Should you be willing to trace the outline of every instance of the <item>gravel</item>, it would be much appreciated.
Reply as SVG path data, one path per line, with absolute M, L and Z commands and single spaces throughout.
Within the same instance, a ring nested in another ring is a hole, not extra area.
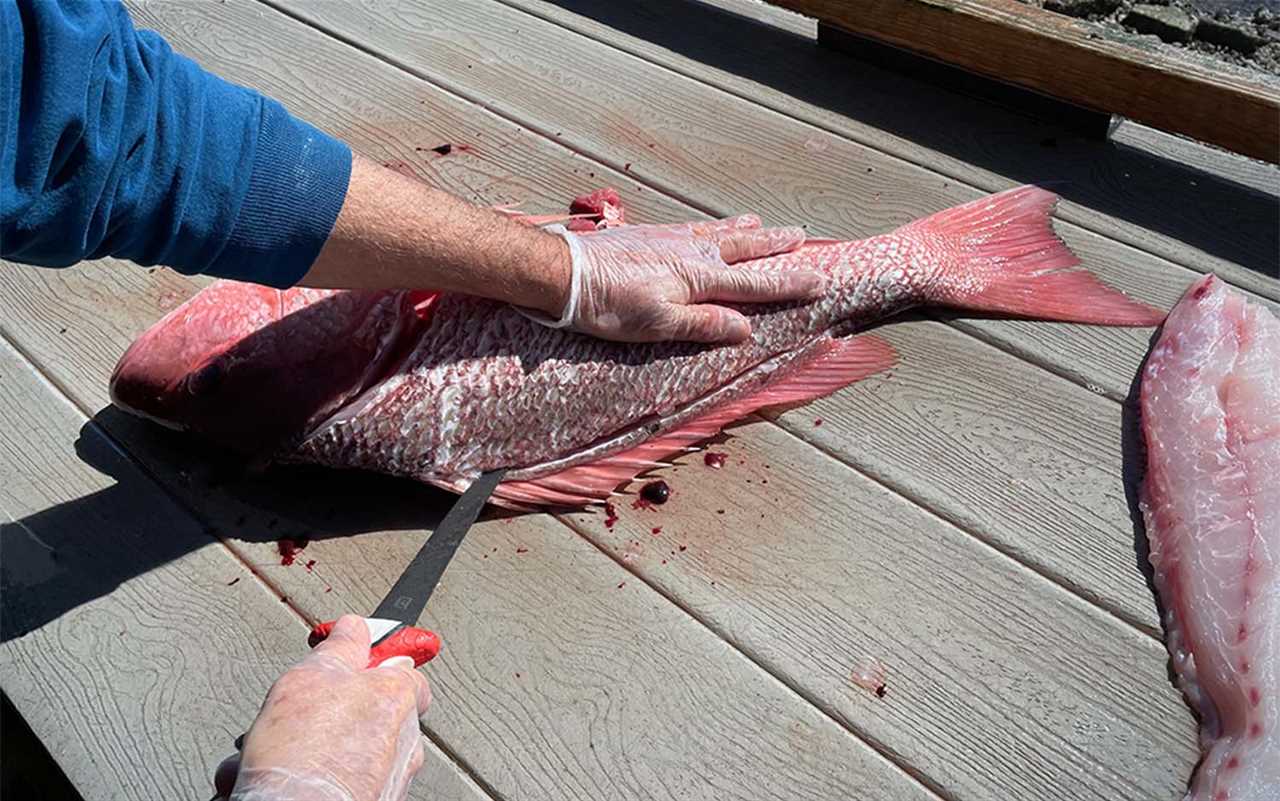
M 1038 6 L 1054 12 L 1099 23 L 1116 34 L 1123 32 L 1140 35 L 1145 44 L 1174 53 L 1188 54 L 1202 63 L 1227 63 L 1264 78 L 1269 83 L 1280 77 L 1280 0 L 1146 0 L 1140 3 L 1129 0 L 1021 0 L 1026 4 Z

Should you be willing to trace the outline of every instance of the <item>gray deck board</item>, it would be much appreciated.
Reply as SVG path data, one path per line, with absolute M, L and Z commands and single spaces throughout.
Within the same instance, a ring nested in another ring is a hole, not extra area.
M 858 384 L 804 409 L 747 422 L 723 445 L 731 464 L 715 472 L 693 457 L 667 474 L 677 495 L 660 513 L 626 509 L 614 531 L 594 515 L 494 517 L 476 526 L 423 620 L 443 633 L 447 650 L 428 670 L 438 695 L 427 725 L 434 761 L 414 797 L 477 798 L 835 798 L 1176 798 L 1196 758 L 1194 722 L 1169 681 L 1125 499 L 1125 398 L 1150 332 L 946 317 L 946 323 L 915 319 L 880 328 L 904 357 L 891 376 Z M 573 194 L 602 185 L 619 185 L 639 221 L 756 210 L 774 222 L 812 221 L 823 233 L 862 237 L 1022 178 L 1037 163 L 1033 124 L 999 112 L 990 136 L 964 127 L 923 138 L 891 106 L 893 78 L 873 75 L 865 110 L 797 92 L 697 60 L 670 40 L 605 29 L 576 3 L 336 4 L 288 3 L 288 9 L 349 43 L 261 4 L 239 1 L 221 5 L 132 3 L 137 19 L 219 74 L 261 89 L 374 158 L 402 161 L 428 181 L 478 201 L 556 210 Z M 240 475 L 189 441 L 106 408 L 106 374 L 127 343 L 202 282 L 106 261 L 62 272 L 0 265 L 0 327 L 51 379 L 44 396 L 66 393 L 98 425 L 260 578 L 259 595 L 281 596 L 310 621 L 372 606 L 429 531 L 447 496 L 409 483 L 315 470 Z M 1126 159 L 1061 139 L 1065 173 L 1087 185 L 1065 193 L 1062 232 L 1093 270 L 1140 296 L 1167 307 L 1198 269 L 1212 269 L 1268 297 L 1280 297 L 1265 268 L 1266 239 L 1228 242 L 1219 206 L 1189 204 L 1181 172 L 1142 156 L 1132 184 L 1116 178 Z M 1239 231 L 1254 232 L 1275 203 L 1269 171 L 1130 129 L 1131 145 L 1196 162 L 1190 174 L 1211 180 L 1204 197 L 1239 201 Z M 849 682 L 851 664 L 869 655 L 889 665 L 889 695 L 879 700 Z M 131 604 L 108 586 L 55 615 L 31 637 L 54 631 L 93 604 Z M 276 538 L 309 536 L 313 569 L 279 564 Z M 1140 197 L 1163 189 L 1170 223 L 1157 225 L 1136 210 Z M 274 652 L 282 668 L 298 654 L 297 617 Z M 640 107 L 645 83 L 665 91 L 664 119 Z M 442 158 L 420 151 L 445 141 L 473 143 L 474 152 Z M 956 101 L 934 92 L 919 103 L 940 118 Z M 759 32 L 746 39 L 793 53 L 796 45 Z M 795 64 L 787 80 L 813 73 L 830 55 Z M 276 666 L 246 684 L 256 705 Z M 77 698 L 40 735 L 57 739 Z M 134 718 L 105 714 L 104 729 L 124 729 Z M 6 415 L 38 400 L 0 401 Z M 122 587 L 167 570 L 150 566 Z

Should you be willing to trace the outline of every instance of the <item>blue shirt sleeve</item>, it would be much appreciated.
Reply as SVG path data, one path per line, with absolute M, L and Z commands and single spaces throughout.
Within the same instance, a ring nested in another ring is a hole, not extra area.
M 311 266 L 332 229 L 348 188 L 352 158 L 348 146 L 290 115 L 279 103 L 205 72 L 151 31 L 137 31 L 120 3 L 95 0 L 0 0 L 0 253 L 3 259 L 54 267 L 110 255 L 147 265 L 162 264 L 186 273 L 201 273 L 283 287 L 293 285 Z

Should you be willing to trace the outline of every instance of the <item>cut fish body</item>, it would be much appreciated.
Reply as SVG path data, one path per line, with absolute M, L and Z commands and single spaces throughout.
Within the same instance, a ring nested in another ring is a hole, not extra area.
M 1147 449 L 1147 469 L 1142 500 L 1157 590 L 1165 608 L 1167 642 L 1180 686 L 1201 718 L 1202 759 L 1187 797 L 1191 801 L 1275 801 L 1280 798 L 1280 321 L 1260 305 L 1250 304 L 1211 275 L 1193 285 L 1170 314 L 1148 360 L 1141 387 L 1142 420 Z
M 936 214 L 881 236 L 858 242 L 810 242 L 793 252 L 754 261 L 731 269 L 815 269 L 829 276 L 828 292 L 810 305 L 741 306 L 752 319 L 752 338 L 739 346 L 712 347 L 686 343 L 629 344 L 608 342 L 540 326 L 503 304 L 454 294 L 283 291 L 220 281 L 153 326 L 123 357 L 112 379 L 112 398 L 125 409 L 230 442 L 270 446 L 276 458 L 396 473 L 460 492 L 483 471 L 502 466 L 511 472 L 493 496 L 509 506 L 578 505 L 606 498 L 615 488 L 665 457 L 713 436 L 722 426 L 764 406 L 806 402 L 891 366 L 895 357 L 888 345 L 871 336 L 848 337 L 852 330 L 915 305 L 937 304 L 1013 315 L 1123 325 L 1154 325 L 1164 316 L 1072 268 L 1078 261 L 1054 235 L 1049 220 L 1056 197 L 1034 187 L 1020 187 Z M 260 420 L 249 437 L 238 435 L 262 398 L 278 390 L 267 377 L 290 383 L 288 409 L 276 430 Z M 617 195 L 604 192 L 580 198 L 574 210 L 599 210 L 603 227 L 625 224 Z M 256 316 L 233 334 L 226 321 L 239 305 L 256 308 L 290 309 L 265 323 Z M 200 341 L 206 326 L 216 333 L 195 347 L 174 344 Z M 353 340 L 358 359 L 347 352 L 343 337 Z M 731 223 L 690 223 L 690 230 Z M 218 380 L 194 380 L 204 372 Z

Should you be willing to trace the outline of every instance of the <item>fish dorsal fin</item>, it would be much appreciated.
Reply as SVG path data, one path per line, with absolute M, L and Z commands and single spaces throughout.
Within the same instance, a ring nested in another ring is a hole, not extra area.
M 660 464 L 659 459 L 681 452 L 716 435 L 726 425 L 765 407 L 799 405 L 830 394 L 843 387 L 889 368 L 896 362 L 896 352 L 888 343 L 876 336 L 864 335 L 856 337 L 832 340 L 812 357 L 789 370 L 753 394 L 732 401 L 701 416 L 682 426 L 663 433 L 624 451 L 538 478 L 503 482 L 494 492 L 495 499 L 519 506 L 581 506 L 606 500 L 617 487 Z

